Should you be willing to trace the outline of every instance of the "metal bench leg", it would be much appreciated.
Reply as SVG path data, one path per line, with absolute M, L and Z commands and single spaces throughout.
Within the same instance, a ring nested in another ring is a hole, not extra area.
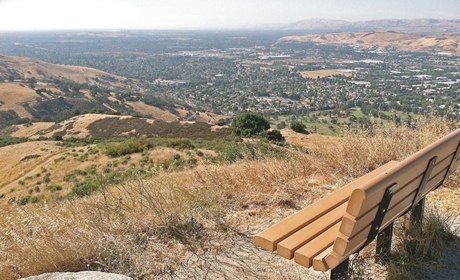
M 391 250 L 392 239 L 393 227 L 393 223 L 392 223 L 386 227 L 378 236 L 377 238 L 376 251 L 376 262 L 386 263 L 389 261 Z
M 330 280 L 341 280 L 346 279 L 347 271 L 348 273 L 349 262 L 349 258 L 348 258 L 340 264 L 338 266 L 331 270 L 331 273 Z
M 422 218 L 423 220 L 424 209 L 425 203 L 425 199 L 423 198 L 415 205 L 411 211 L 411 222 L 412 226 L 415 226 L 421 228 Z

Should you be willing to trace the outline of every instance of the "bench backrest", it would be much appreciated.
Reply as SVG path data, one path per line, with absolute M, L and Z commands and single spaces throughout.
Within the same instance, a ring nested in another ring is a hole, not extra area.
M 315 259 L 318 267 L 325 266 L 332 268 L 339 264 L 367 243 L 373 240 L 376 235 L 397 218 L 403 215 L 428 194 L 432 190 L 442 185 L 447 176 L 457 168 L 460 163 L 460 128 L 452 133 L 444 137 L 397 164 L 385 172 L 380 174 L 356 188 L 352 193 L 339 229 L 339 233 L 332 248 L 332 252 Z

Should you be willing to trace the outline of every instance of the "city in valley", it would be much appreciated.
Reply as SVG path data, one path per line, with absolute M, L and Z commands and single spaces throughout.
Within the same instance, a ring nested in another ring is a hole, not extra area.
M 140 112 L 128 104 L 135 102 L 166 109 L 173 113 L 176 107 L 198 112 L 209 112 L 229 119 L 245 111 L 260 113 L 280 129 L 294 119 L 305 123 L 308 129 L 327 134 L 333 133 L 342 126 L 362 125 L 376 119 L 405 122 L 418 115 L 436 114 L 460 120 L 460 58 L 455 50 L 431 48 L 409 50 L 390 45 L 380 46 L 378 42 L 373 46 L 361 40 L 353 44 L 346 42 L 317 42 L 292 35 L 294 31 L 219 31 L 192 31 L 188 32 L 170 31 L 66 32 L 62 31 L 51 33 L 1 33 L 0 53 L 6 56 L 0 58 L 0 80 L 4 83 L 17 83 L 30 84 L 42 96 L 25 106 L 26 110 L 39 100 L 43 103 L 70 98 L 92 99 L 105 106 L 101 111 L 155 117 L 146 110 Z M 72 65 L 94 68 L 108 73 L 105 80 L 91 77 L 78 81 L 66 77 L 65 72 L 54 77 L 40 71 L 28 74 L 22 73 L 9 64 L 10 56 L 24 56 L 59 65 Z M 45 120 L 54 121 L 73 115 L 68 111 L 33 113 L 31 108 L 32 121 Z M 384 36 L 402 36 L 397 33 L 385 32 L 370 32 L 364 36 Z M 195 120 L 197 114 L 187 114 L 183 120 Z M 90 110 L 76 107 L 74 111 L 80 114 Z M 84 91 L 91 91 L 91 96 L 84 95 Z M 56 90 L 48 89 L 52 84 Z

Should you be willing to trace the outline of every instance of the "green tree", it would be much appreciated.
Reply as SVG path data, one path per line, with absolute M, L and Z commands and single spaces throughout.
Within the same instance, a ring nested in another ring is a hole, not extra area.
M 294 131 L 300 133 L 305 132 L 305 130 L 306 126 L 302 123 L 298 121 L 295 121 L 290 124 L 290 128 Z
M 287 125 L 286 125 L 285 121 L 281 121 L 278 125 L 277 123 L 277 129 L 282 129 L 286 128 Z
M 226 120 L 224 119 L 219 119 L 216 123 L 216 125 L 221 126 L 226 125 Z
M 279 130 L 278 130 L 267 131 L 266 136 L 267 140 L 272 141 L 281 142 L 285 142 L 285 138 L 284 138 Z
M 271 128 L 269 122 L 260 115 L 253 113 L 243 113 L 235 118 L 232 122 L 231 127 L 232 132 L 235 136 L 244 137 L 262 136 L 267 129 Z

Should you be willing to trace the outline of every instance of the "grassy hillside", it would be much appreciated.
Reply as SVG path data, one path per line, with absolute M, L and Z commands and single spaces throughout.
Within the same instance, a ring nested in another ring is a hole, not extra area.
M 191 119 L 211 123 L 216 123 L 215 114 L 194 112 L 166 101 L 162 98 L 151 93 L 147 93 L 136 84 L 136 80 L 129 79 L 91 68 L 77 66 L 52 64 L 35 59 L 23 57 L 0 56 L 0 129 L 16 124 L 22 124 L 32 122 L 54 122 L 87 113 L 99 113 L 144 116 L 154 119 L 170 122 L 185 121 Z
M 38 146 L 26 152 L 27 143 L 4 147 L 10 149 L 6 154 L 13 155 L 15 151 L 22 151 L 10 159 L 16 169 L 11 176 L 30 169 L 35 176 L 24 184 L 23 189 L 5 193 L 0 204 L 0 279 L 13 279 L 46 272 L 59 271 L 98 270 L 122 273 L 138 279 L 193 279 L 198 278 L 257 279 L 320 279 L 326 275 L 315 275 L 289 261 L 279 258 L 273 258 L 273 254 L 252 246 L 252 236 L 273 223 L 311 203 L 358 177 L 392 160 L 401 160 L 452 131 L 456 126 L 442 119 L 432 118 L 419 120 L 416 129 L 390 125 L 365 131 L 349 131 L 338 137 L 284 133 L 289 144 L 282 147 L 259 141 L 247 142 L 163 139 L 148 138 L 88 144 L 70 143 L 58 146 L 53 142 L 31 142 Z M 448 215 L 459 214 L 460 173 L 456 172 L 447 184 L 429 197 L 429 205 Z M 71 184 L 68 188 L 60 190 L 42 187 L 67 174 Z M 92 194 L 68 196 L 76 185 L 82 188 L 94 186 Z M 29 190 L 39 199 L 22 203 L 17 192 Z M 37 180 L 42 180 L 39 193 L 34 187 Z M 379 273 L 385 276 L 389 272 L 383 267 Z M 163 165 L 157 165 L 163 155 L 165 160 Z M 43 179 L 49 173 L 49 183 Z
M 381 48 L 393 48 L 402 51 L 425 51 L 448 52 L 455 54 L 460 54 L 460 48 L 458 44 L 460 40 L 460 36 L 440 35 L 425 36 L 388 31 L 382 31 L 380 32 L 348 32 L 338 33 L 320 34 L 300 36 L 291 36 L 282 38 L 281 40 L 288 41 L 308 42 L 327 43 L 346 44 L 368 47 L 377 46 Z

